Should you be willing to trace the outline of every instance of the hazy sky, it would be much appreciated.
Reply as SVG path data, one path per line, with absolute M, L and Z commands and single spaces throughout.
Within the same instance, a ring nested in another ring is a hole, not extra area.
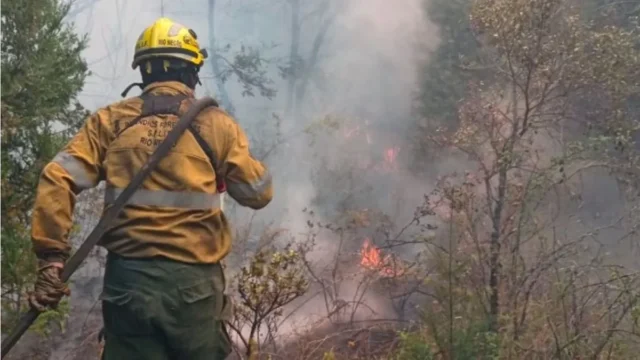
M 374 72 L 382 66 L 406 88 L 407 76 L 412 78 L 415 59 L 413 46 L 419 37 L 410 33 L 422 27 L 424 31 L 419 38 L 424 42 L 434 42 L 433 29 L 423 23 L 422 0 L 389 1 L 379 0 L 345 0 L 335 24 L 331 29 L 319 56 L 327 61 L 327 71 L 332 80 L 351 84 L 348 90 L 343 86 L 330 92 L 345 100 L 344 95 L 358 96 L 365 89 L 379 86 L 374 83 L 381 73 Z M 128 83 L 138 80 L 138 73 L 130 68 L 135 41 L 143 29 L 160 16 L 163 9 L 166 16 L 193 28 L 198 33 L 201 46 L 208 47 L 208 0 L 177 1 L 107 0 L 76 0 L 79 11 L 70 20 L 74 21 L 79 32 L 87 33 L 90 37 L 89 47 L 85 53 L 93 74 L 87 83 L 81 99 L 89 107 L 96 107 L 118 99 L 121 91 Z M 246 45 L 253 46 L 276 44 L 276 48 L 265 53 L 265 57 L 285 60 L 289 50 L 290 32 L 290 7 L 286 0 L 248 0 L 224 1 L 217 0 L 216 30 L 218 44 Z M 301 49 L 302 55 L 309 50 L 318 23 L 310 16 L 303 20 Z M 266 102 L 257 99 L 242 99 L 238 93 L 231 93 L 232 101 L 250 106 Z M 303 13 L 308 12 L 318 1 L 302 0 Z M 215 89 L 209 79 L 198 92 L 203 94 L 208 89 Z M 210 68 L 206 65 L 203 69 L 203 77 L 207 78 L 211 76 Z M 274 70 L 273 77 L 280 80 Z M 362 84 L 365 79 L 369 84 Z
M 138 80 L 139 74 L 130 67 L 135 42 L 140 33 L 161 15 L 161 3 L 164 3 L 164 15 L 194 29 L 198 35 L 202 47 L 209 47 L 208 26 L 208 0 L 176 1 L 106 0 L 77 0 L 77 7 L 83 9 L 72 18 L 79 32 L 87 33 L 90 37 L 89 48 L 84 52 L 93 74 L 85 86 L 81 99 L 84 104 L 90 108 L 104 105 L 120 98 L 120 92 L 130 83 Z M 216 1 L 217 15 L 215 19 L 219 45 L 230 43 L 237 47 L 241 44 L 257 45 L 261 42 L 269 42 L 276 41 L 282 43 L 289 41 L 283 27 L 275 26 L 287 8 L 283 6 L 256 6 L 248 7 L 243 4 L 251 2 L 245 0 L 233 2 L 233 8 L 228 1 Z M 197 88 L 198 94 L 204 94 L 207 89 L 215 89 L 211 80 L 203 82 L 203 87 Z M 211 71 L 207 63 L 202 71 L 203 78 L 211 78 Z M 254 3 L 268 3 L 263 0 L 258 0 Z M 134 90 L 129 95 L 136 95 Z

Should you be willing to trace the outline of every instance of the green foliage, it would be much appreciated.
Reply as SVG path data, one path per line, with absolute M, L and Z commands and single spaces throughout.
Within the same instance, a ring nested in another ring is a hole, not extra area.
M 57 308 L 48 310 L 40 314 L 30 329 L 36 333 L 45 336 L 50 336 L 52 332 L 52 326 L 56 326 L 58 328 L 55 332 L 62 333 L 66 330 L 66 321 L 70 309 L 70 305 L 68 299 L 63 299 L 59 304 Z
M 637 28 L 613 25 L 605 21 L 589 21 L 583 17 L 584 8 L 563 0 L 482 0 L 475 1 L 470 19 L 479 38 L 486 48 L 487 59 L 498 71 L 500 88 L 492 100 L 484 93 L 486 109 L 507 108 L 509 113 L 505 118 L 520 129 L 520 138 L 531 128 L 536 134 L 540 131 L 563 131 L 563 141 L 584 142 L 582 160 L 599 160 L 613 171 L 638 185 L 640 177 L 636 170 L 638 148 L 634 141 L 640 127 L 637 117 L 637 87 L 640 80 L 640 57 Z M 470 123 L 482 121 L 478 116 L 469 116 Z M 478 105 L 467 114 L 478 113 Z M 598 143 L 597 151 L 593 146 Z
M 335 354 L 333 350 L 333 349 L 329 351 L 324 353 L 323 356 L 323 360 L 336 360 Z
M 460 360 L 469 359 L 498 359 L 499 349 L 499 335 L 491 332 L 486 324 L 480 323 L 476 323 L 467 328 L 454 330 L 453 356 L 452 359 Z
M 266 316 L 269 311 L 273 311 L 290 302 L 305 292 L 308 286 L 307 282 L 300 270 L 301 254 L 289 248 L 282 252 L 260 251 L 252 258 L 249 265 L 242 268 L 237 283 L 237 289 L 245 305 L 250 309 L 258 313 L 260 317 Z
M 12 325 L 12 321 L 26 306 L 25 295 L 35 277 L 35 264 L 29 237 L 29 221 L 37 184 L 41 170 L 80 125 L 86 113 L 76 99 L 88 74 L 87 66 L 81 55 L 86 46 L 86 38 L 77 36 L 73 27 L 63 22 L 71 4 L 56 0 L 21 0 L 3 3 L 1 23 L 2 36 L 1 73 L 2 169 L 1 192 L 2 227 L 2 292 L 3 330 Z
M 2 259 L 1 266 L 2 288 L 3 293 L 2 298 L 2 331 L 8 331 L 15 323 L 21 311 L 27 307 L 25 290 L 26 292 L 35 279 L 36 260 L 31 251 L 31 244 L 27 237 L 15 227 L 9 226 L 3 218 L 2 229 Z
M 435 145 L 454 149 L 474 163 L 463 176 L 452 175 L 438 187 L 444 200 L 434 205 L 444 208 L 442 220 L 450 225 L 446 249 L 428 262 L 435 270 L 428 287 L 433 301 L 424 308 L 425 341 L 448 358 L 528 358 L 535 355 L 544 358 L 598 358 L 608 352 L 612 358 L 620 358 L 637 334 L 631 309 L 640 298 L 619 275 L 612 276 L 615 287 L 592 281 L 607 272 L 587 237 L 599 237 L 593 224 L 573 224 L 572 217 L 582 206 L 570 201 L 581 196 L 573 176 L 590 167 L 601 166 L 636 179 L 635 190 L 638 184 L 638 156 L 622 150 L 634 148 L 633 135 L 640 127 L 627 105 L 637 92 L 640 64 L 637 32 L 631 28 L 612 25 L 606 21 L 592 22 L 582 17 L 578 2 L 559 0 L 474 0 L 469 11 L 469 25 L 478 43 L 476 68 L 489 68 L 491 72 L 474 74 L 463 100 L 455 105 L 457 124 L 454 132 L 448 128 L 427 136 Z M 631 223 L 630 232 L 637 232 L 637 215 L 630 211 L 620 215 Z M 624 276 L 632 284 L 640 280 L 637 274 L 629 271 Z M 463 182 L 453 193 L 450 182 Z M 580 318 L 581 325 L 565 320 Z M 580 314 L 593 314 L 582 319 Z M 565 234 L 555 233 L 562 228 Z
M 419 172 L 424 169 L 430 170 L 431 160 L 438 149 L 433 147 L 426 137 L 440 127 L 454 131 L 458 124 L 458 118 L 457 114 L 460 101 L 469 94 L 469 82 L 473 79 L 481 78 L 489 81 L 490 69 L 470 66 L 478 57 L 479 45 L 469 25 L 468 17 L 472 0 L 427 0 L 425 4 L 425 11 L 430 21 L 439 27 L 439 44 L 429 55 L 429 57 L 420 74 L 420 86 L 417 98 L 417 110 L 418 116 L 415 123 L 410 128 L 409 137 L 413 146 L 413 156 L 416 166 L 412 169 Z
M 462 99 L 466 93 L 466 84 L 472 75 L 477 75 L 464 68 L 477 52 L 478 44 L 468 24 L 467 19 L 471 1 L 467 0 L 435 0 L 427 2 L 426 12 L 430 20 L 439 26 L 440 44 L 431 55 L 422 74 L 422 80 L 420 96 L 420 111 L 423 116 L 440 124 L 455 126 L 458 101 Z
M 447 353 L 446 358 L 454 360 L 481 359 L 485 360 L 498 359 L 499 349 L 498 335 L 490 332 L 484 323 L 471 324 L 468 328 L 458 328 L 453 330 L 453 345 L 440 349 L 431 345 L 429 337 L 424 333 L 420 331 L 408 332 L 399 332 L 400 344 L 396 354 L 395 360 L 425 360 L 438 359 L 437 354 L 442 353 Z
M 418 332 L 399 332 L 400 344 L 395 357 L 395 360 L 431 360 L 435 359 L 432 347 L 427 343 L 427 339 Z
M 237 293 L 234 309 L 234 329 L 242 339 L 248 356 L 256 356 L 260 347 L 258 334 L 266 329 L 270 333 L 276 333 L 279 325 L 278 321 L 283 315 L 284 307 L 306 293 L 309 286 L 305 271 L 303 254 L 291 248 L 290 243 L 280 252 L 271 247 L 259 251 L 250 259 L 249 263 L 241 268 L 239 274 L 234 277 L 234 283 Z M 246 337 L 237 330 L 248 327 L 249 332 Z

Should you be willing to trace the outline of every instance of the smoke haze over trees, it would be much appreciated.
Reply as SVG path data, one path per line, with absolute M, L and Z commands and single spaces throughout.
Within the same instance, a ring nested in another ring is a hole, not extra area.
M 4 4 L 2 11 L 2 243 L 3 333 L 8 331 L 34 276 L 28 233 L 29 213 L 39 172 L 89 112 L 120 98 L 120 92 L 140 75 L 130 67 L 134 44 L 141 31 L 162 14 L 193 28 L 210 56 L 201 72 L 203 84 L 195 94 L 216 97 L 250 135 L 252 153 L 267 164 L 274 178 L 274 201 L 262 211 L 240 208 L 227 196 L 225 210 L 236 231 L 233 253 L 225 260 L 229 292 L 237 301 L 232 325 L 237 358 L 354 359 L 632 359 L 639 349 L 638 232 L 640 225 L 640 5 L 632 1 L 514 0 L 255 0 L 139 1 L 74 0 L 67 9 L 64 1 L 17 1 Z M 49 312 L 15 349 L 12 358 L 97 359 L 101 281 L 104 252 L 98 248 L 72 279 L 73 297 L 57 312 Z M 72 240 L 77 247 L 100 217 L 102 186 L 80 194 Z

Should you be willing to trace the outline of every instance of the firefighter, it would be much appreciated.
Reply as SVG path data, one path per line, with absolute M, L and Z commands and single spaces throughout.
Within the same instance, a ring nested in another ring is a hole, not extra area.
M 101 297 L 105 339 L 103 359 L 193 359 L 224 359 L 231 351 L 231 344 L 225 324 L 231 313 L 231 303 L 225 293 L 225 278 L 220 262 L 230 251 L 232 238 L 229 225 L 220 208 L 221 184 L 226 184 L 226 192 L 241 205 L 256 209 L 264 208 L 272 199 L 271 175 L 262 163 L 252 157 L 246 135 L 230 115 L 217 107 L 210 107 L 201 112 L 169 153 L 134 194 L 99 244 L 108 251 Z M 143 32 L 137 40 L 132 68 L 140 68 L 142 94 L 107 106 L 90 115 L 79 131 L 41 172 L 33 211 L 31 236 L 39 267 L 37 280 L 29 301 L 32 307 L 41 311 L 57 306 L 62 297 L 70 294 L 68 286 L 60 281 L 60 274 L 71 250 L 68 239 L 76 197 L 81 192 L 105 181 L 105 206 L 111 204 L 132 179 L 177 120 L 194 100 L 194 90 L 199 81 L 198 73 L 207 55 L 200 48 L 194 31 L 167 18 L 160 18 Z

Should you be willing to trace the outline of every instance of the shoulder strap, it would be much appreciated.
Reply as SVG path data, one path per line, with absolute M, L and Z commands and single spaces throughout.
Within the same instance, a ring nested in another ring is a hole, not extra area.
M 217 168 L 217 162 L 215 157 L 213 151 L 209 145 L 195 128 L 191 123 L 188 129 L 192 134 L 199 145 L 205 153 L 209 159 L 215 172 L 218 173 Z
M 115 136 L 118 136 L 128 129 L 137 124 L 138 124 L 141 119 L 148 116 L 162 114 L 172 114 L 177 116 L 181 116 L 180 109 L 181 102 L 188 97 L 184 95 L 176 95 L 172 96 L 168 95 L 152 95 L 147 93 L 140 96 L 141 100 L 143 101 L 140 115 L 135 118 Z
M 153 115 L 166 114 L 172 114 L 178 116 L 182 115 L 180 110 L 182 101 L 189 98 L 184 95 L 153 95 L 146 93 L 140 96 L 143 102 L 141 114 L 135 118 L 115 136 L 118 136 L 131 127 L 139 123 L 142 118 Z M 215 172 L 217 173 L 217 161 L 211 148 L 195 128 L 191 122 L 187 129 L 190 131 L 201 148 L 208 158 Z M 218 103 L 214 101 L 213 107 L 219 107 Z M 193 105 L 195 101 L 190 101 L 189 108 Z
M 202 136 L 191 123 L 188 129 L 192 134 L 199 145 L 208 158 L 217 174 L 218 172 L 217 161 L 212 149 Z M 216 102 L 216 108 L 218 105 Z

